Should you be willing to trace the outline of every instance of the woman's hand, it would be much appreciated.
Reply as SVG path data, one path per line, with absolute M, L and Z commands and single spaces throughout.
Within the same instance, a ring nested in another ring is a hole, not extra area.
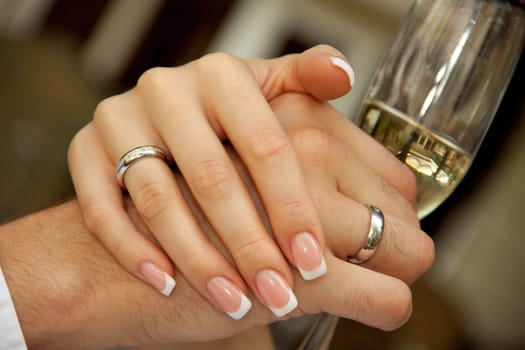
M 286 92 L 292 91 L 306 93 L 323 100 L 338 97 L 349 91 L 354 80 L 353 71 L 338 51 L 326 46 L 319 46 L 299 55 L 291 55 L 273 60 L 241 60 L 225 54 L 212 54 L 178 68 L 154 68 L 143 74 L 135 88 L 123 94 L 106 99 L 97 108 L 93 122 L 80 131 L 72 142 L 69 153 L 70 169 L 86 224 L 124 267 L 168 296 L 175 285 L 171 259 L 194 287 L 219 308 L 235 319 L 243 317 L 249 309 L 248 288 L 279 317 L 288 314 L 297 304 L 293 290 L 293 277 L 287 261 L 300 272 L 305 280 L 315 279 L 325 273 L 323 228 L 294 150 L 268 102 Z M 115 163 L 130 150 L 145 145 L 157 146 L 171 155 L 204 213 L 231 255 L 232 262 L 219 253 L 204 234 L 186 202 L 167 164 L 153 157 L 140 159 L 127 170 L 123 182 L 142 218 L 155 237 L 155 243 L 145 239 L 134 226 L 124 209 L 122 191 L 114 176 Z M 249 171 L 268 217 L 275 242 L 262 221 L 250 196 L 222 143 L 228 138 Z

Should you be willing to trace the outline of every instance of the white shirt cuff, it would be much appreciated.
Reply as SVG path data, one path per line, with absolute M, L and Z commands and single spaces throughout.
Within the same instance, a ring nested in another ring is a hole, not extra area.
M 27 350 L 27 348 L 11 297 L 1 268 L 0 266 L 0 350 Z

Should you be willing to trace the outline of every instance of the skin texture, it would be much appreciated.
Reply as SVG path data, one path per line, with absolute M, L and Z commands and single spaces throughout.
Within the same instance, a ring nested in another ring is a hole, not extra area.
M 419 228 L 412 204 L 415 189 L 408 170 L 387 152 L 326 104 L 305 95 L 290 93 L 271 102 L 296 152 L 326 235 L 325 259 L 329 270 L 322 278 L 305 282 L 292 267 L 294 290 L 300 305 L 289 317 L 295 317 L 308 313 L 328 312 L 386 330 L 394 329 L 402 325 L 410 316 L 412 304 L 409 286 L 429 268 L 433 260 L 433 242 Z M 177 286 L 169 298 L 164 297 L 128 272 L 114 259 L 83 223 L 78 203 L 73 201 L 0 226 L 0 262 L 8 283 L 26 339 L 31 348 L 67 349 L 71 348 L 92 349 L 117 345 L 134 345 L 160 343 L 180 343 L 221 339 L 276 320 L 275 316 L 252 295 L 248 294 L 254 303 L 252 310 L 240 321 L 234 321 L 209 303 L 175 267 Z M 346 257 L 356 253 L 365 239 L 369 217 L 362 202 L 375 204 L 383 210 L 386 222 L 385 235 L 375 254 L 366 264 L 358 266 L 348 263 Z M 181 176 L 177 174 L 178 186 L 206 236 L 220 252 L 227 253 Z M 249 175 L 234 152 L 229 152 L 265 222 L 263 207 Z M 133 222 L 152 244 L 159 246 L 130 202 L 126 201 L 125 207 Z

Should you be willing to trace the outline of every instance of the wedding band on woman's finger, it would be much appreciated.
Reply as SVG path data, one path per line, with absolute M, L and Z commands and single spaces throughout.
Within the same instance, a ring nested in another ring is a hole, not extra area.
M 348 257 L 348 261 L 355 264 L 361 264 L 365 262 L 372 257 L 375 251 L 381 240 L 383 234 L 384 228 L 384 215 L 380 209 L 372 205 L 367 206 L 370 212 L 370 225 L 368 235 L 366 240 L 363 246 L 357 254 L 351 257 Z
M 152 157 L 157 158 L 163 160 L 168 166 L 173 167 L 174 161 L 170 155 L 165 151 L 159 147 L 153 146 L 147 145 L 149 146 L 143 146 L 137 147 L 129 151 L 122 156 L 117 164 L 116 163 L 115 172 L 116 178 L 119 185 L 122 189 L 125 189 L 124 178 L 126 171 L 137 161 L 146 157 Z

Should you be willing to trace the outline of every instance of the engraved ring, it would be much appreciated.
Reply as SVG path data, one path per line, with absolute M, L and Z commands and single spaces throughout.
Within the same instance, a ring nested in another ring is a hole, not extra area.
M 370 225 L 368 235 L 366 240 L 363 246 L 359 252 L 354 256 L 348 258 L 348 261 L 355 264 L 361 264 L 365 262 L 371 258 L 380 242 L 383 234 L 384 228 L 384 217 L 382 211 L 378 208 L 372 205 L 368 206 L 370 213 Z
M 172 166 L 174 163 L 173 159 L 169 156 L 167 152 L 160 148 L 155 146 L 142 146 L 133 149 L 123 155 L 117 164 L 115 168 L 115 172 L 116 178 L 118 183 L 121 188 L 125 189 L 124 176 L 127 170 L 137 161 L 146 157 L 152 157 L 160 159 L 164 161 L 168 166 Z

